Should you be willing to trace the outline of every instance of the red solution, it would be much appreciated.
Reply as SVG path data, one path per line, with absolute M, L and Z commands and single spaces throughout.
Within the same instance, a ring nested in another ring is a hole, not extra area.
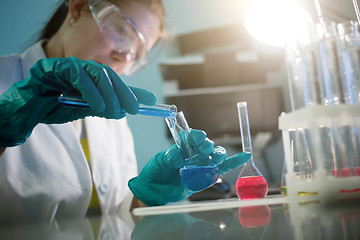
M 359 168 L 344 168 L 340 169 L 336 169 L 332 170 L 332 172 L 333 176 L 338 177 L 350 177 L 354 176 L 359 175 Z
M 243 207 L 239 208 L 238 215 L 240 224 L 244 227 L 247 228 L 258 227 L 265 226 L 269 224 L 271 220 L 271 211 L 268 205 L 261 205 L 257 206 L 251 206 Z
M 247 177 L 241 177 L 237 179 L 236 186 L 236 193 L 239 198 L 243 200 L 250 199 L 264 198 L 267 194 L 268 190 L 268 186 L 266 180 L 263 176 L 251 176 Z

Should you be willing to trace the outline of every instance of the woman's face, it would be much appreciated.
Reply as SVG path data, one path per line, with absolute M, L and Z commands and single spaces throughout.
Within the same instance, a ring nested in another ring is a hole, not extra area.
M 110 66 L 118 75 L 122 74 L 127 67 L 132 64 L 132 61 L 127 60 L 125 56 L 117 51 L 111 42 L 105 40 L 104 35 L 100 30 L 87 7 L 84 7 L 77 21 L 67 28 L 63 36 L 63 40 L 64 44 L 63 49 L 63 53 L 64 57 L 74 56 L 83 60 L 92 60 L 96 62 Z M 144 5 L 135 2 L 131 2 L 125 7 L 119 7 L 123 15 L 132 20 L 136 27 L 143 35 L 146 41 L 146 49 L 150 50 L 158 38 L 159 34 L 159 19 Z

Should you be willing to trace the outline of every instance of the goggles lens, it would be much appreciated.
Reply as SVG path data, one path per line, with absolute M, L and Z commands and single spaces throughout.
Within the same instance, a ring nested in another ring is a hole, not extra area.
M 88 0 L 88 2 L 91 13 L 100 29 L 106 42 L 111 45 L 114 49 L 116 51 L 123 56 L 124 61 L 128 62 L 127 66 L 124 73 L 130 75 L 137 71 L 147 64 L 146 58 L 147 56 L 147 52 L 145 38 L 130 19 L 123 15 L 119 9 L 114 5 L 104 0 Z

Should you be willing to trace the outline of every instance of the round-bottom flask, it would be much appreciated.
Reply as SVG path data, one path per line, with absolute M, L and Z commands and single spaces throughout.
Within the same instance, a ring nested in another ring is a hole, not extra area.
M 185 166 L 179 170 L 180 174 L 181 180 L 184 186 L 190 190 L 195 192 L 203 190 L 213 185 L 217 180 L 219 176 L 219 170 L 217 165 L 214 165 L 210 166 Z
M 256 167 L 253 161 L 253 158 L 246 163 L 246 164 L 240 173 L 236 182 L 236 193 L 239 198 L 243 200 L 250 199 L 263 198 L 267 195 L 268 189 L 268 185 L 266 180 L 264 177 Z
M 192 191 L 197 192 L 205 189 L 215 184 L 219 176 L 219 169 L 217 165 L 206 165 L 204 166 L 186 165 L 180 169 L 179 172 L 182 184 L 187 188 Z M 188 160 L 194 157 L 198 158 L 202 156 L 194 150 L 189 143 L 189 139 L 190 129 L 186 120 L 184 116 L 183 112 L 178 112 L 166 118 L 166 122 L 176 144 L 183 150 L 185 154 L 185 158 Z M 205 156 L 210 160 L 211 156 Z M 206 162 L 205 160 L 200 162 Z
M 236 193 L 239 198 L 243 200 L 248 199 L 252 199 L 263 198 L 267 195 L 268 191 L 268 185 L 266 180 L 259 170 L 256 167 L 252 157 L 243 167 L 239 174 L 238 178 L 236 182 Z M 238 110 L 240 127 L 242 143 L 243 151 L 252 153 L 251 139 L 247 108 L 247 102 L 240 102 L 237 104 Z

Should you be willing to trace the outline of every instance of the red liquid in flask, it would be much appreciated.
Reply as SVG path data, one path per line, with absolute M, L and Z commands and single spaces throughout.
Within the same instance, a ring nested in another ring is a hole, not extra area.
M 268 190 L 268 186 L 266 180 L 263 176 L 249 176 L 245 177 L 241 177 L 237 179 L 236 186 L 236 193 L 239 198 L 243 200 L 250 199 L 264 198 L 267 194 Z
M 254 206 L 240 207 L 238 213 L 239 221 L 242 226 L 246 228 L 260 227 L 263 226 L 270 224 L 271 218 L 271 211 L 269 206 L 267 205 L 257 205 L 259 206 Z

